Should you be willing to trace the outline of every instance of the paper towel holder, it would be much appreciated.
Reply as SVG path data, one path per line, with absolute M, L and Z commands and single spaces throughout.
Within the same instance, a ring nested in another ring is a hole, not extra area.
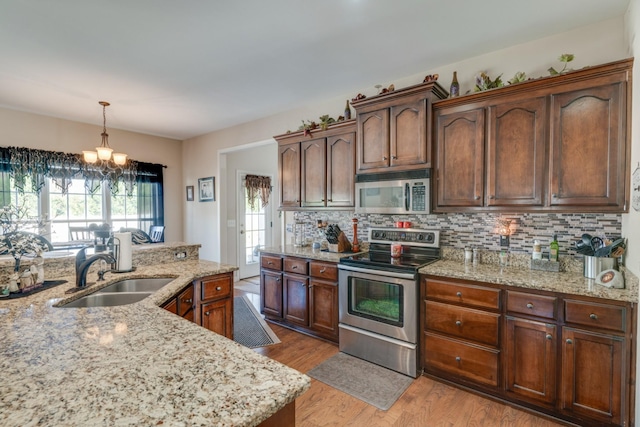
M 113 235 L 113 256 L 116 261 L 115 268 L 111 271 L 114 273 L 124 273 L 133 271 L 136 269 L 133 265 L 130 269 L 124 270 L 120 269 L 121 260 L 120 255 L 121 255 L 120 251 L 120 247 L 121 243 L 119 238 Z

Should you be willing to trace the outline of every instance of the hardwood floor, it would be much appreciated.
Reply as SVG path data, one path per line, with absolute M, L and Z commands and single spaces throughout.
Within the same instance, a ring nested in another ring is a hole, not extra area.
M 296 400 L 296 425 L 303 427 L 338 426 L 393 427 L 455 427 L 459 426 L 490 427 L 497 426 L 512 427 L 517 426 L 550 427 L 562 425 L 548 420 L 421 376 L 417 378 L 392 407 L 386 412 L 311 378 L 311 388 Z M 258 353 L 273 359 L 304 373 L 340 351 L 337 346 L 329 343 L 270 323 L 271 327 L 281 341 L 280 344 L 254 349 Z M 235 296 L 246 295 L 259 308 L 259 295 L 235 289 Z

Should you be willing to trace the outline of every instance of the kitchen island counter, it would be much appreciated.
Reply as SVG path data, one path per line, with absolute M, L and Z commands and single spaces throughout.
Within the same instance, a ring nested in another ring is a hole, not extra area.
M 19 299 L 0 299 L 0 362 L 3 380 L 0 389 L 0 426 L 160 425 L 255 426 L 291 403 L 311 385 L 307 376 L 158 307 L 196 278 L 233 271 L 238 267 L 201 260 L 190 260 L 138 267 L 135 272 L 105 275 L 107 280 L 75 294 L 64 294 L 73 287 L 74 277 L 63 277 L 68 283 Z M 55 305 L 75 299 L 118 280 L 137 277 L 172 277 L 176 279 L 139 303 L 114 307 L 78 308 L 60 308 Z M 95 282 L 96 276 L 93 272 L 88 278 L 88 284 Z
M 597 284 L 595 280 L 585 278 L 582 273 L 572 272 L 550 272 L 514 267 L 503 267 L 493 264 L 478 264 L 466 263 L 456 260 L 441 260 L 419 269 L 420 274 L 469 280 L 525 288 L 558 292 L 567 294 L 588 296 L 630 302 L 638 302 L 638 281 L 630 275 L 626 275 L 625 289 L 608 288 Z

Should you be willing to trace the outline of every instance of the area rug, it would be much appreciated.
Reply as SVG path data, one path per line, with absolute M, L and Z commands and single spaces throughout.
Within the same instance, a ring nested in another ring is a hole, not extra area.
M 338 353 L 307 372 L 307 375 L 376 407 L 382 410 L 388 410 L 409 386 L 413 382 L 412 378 L 352 356 L 342 353 Z
M 262 318 L 251 302 L 244 296 L 234 297 L 234 341 L 249 348 L 263 347 L 281 342 Z

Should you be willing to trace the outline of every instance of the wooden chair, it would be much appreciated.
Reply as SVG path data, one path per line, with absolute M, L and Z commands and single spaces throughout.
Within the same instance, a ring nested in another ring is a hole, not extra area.
M 93 240 L 92 231 L 91 227 L 81 226 L 69 226 L 69 241 L 89 241 Z
M 155 243 L 164 241 L 163 235 L 164 231 L 164 226 L 151 226 L 150 228 L 149 235 L 153 243 L 154 242 Z

